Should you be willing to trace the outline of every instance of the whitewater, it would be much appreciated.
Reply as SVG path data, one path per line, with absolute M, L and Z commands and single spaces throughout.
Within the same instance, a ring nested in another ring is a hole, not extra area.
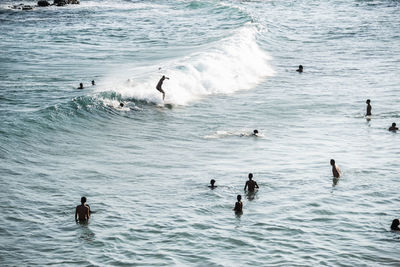
M 14 4 L 36 5 L 36 1 L 4 1 L 0 3 L 0 208 L 0 266 L 246 266 L 399 266 L 396 248 L 400 235 L 389 228 L 392 220 L 399 217 L 399 133 L 388 132 L 388 127 L 399 120 L 400 5 L 398 1 L 262 1 L 118 0 L 114 1 L 84 0 L 78 5 L 35 7 L 31 10 L 13 9 Z M 93 212 L 88 224 L 75 224 L 74 213 L 82 195 L 86 197 Z M 249 194 L 242 190 L 250 172 L 260 187 L 256 194 Z M 343 174 L 339 181 L 332 180 L 330 159 L 335 159 Z M 162 86 L 166 93 L 165 106 L 156 84 L 163 75 L 169 77 Z M 232 209 L 240 193 L 243 203 L 243 214 L 235 214 Z M 373 117 L 365 119 L 366 99 L 371 99 Z M 208 188 L 211 179 L 216 179 L 217 189 Z M 304 66 L 304 73 L 295 72 L 300 64 Z M 256 128 L 259 132 L 258 138 L 251 135 Z M 76 89 L 83 82 L 84 90 Z

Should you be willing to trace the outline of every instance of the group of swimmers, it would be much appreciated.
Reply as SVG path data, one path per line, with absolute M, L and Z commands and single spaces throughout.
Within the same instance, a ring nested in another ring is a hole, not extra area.
M 80 83 L 78 88 L 76 89 L 84 89 L 83 83 Z M 95 84 L 95 82 L 93 79 L 91 82 L 92 86 L 96 85 Z
M 246 191 L 249 193 L 255 193 L 255 190 L 259 188 L 259 187 L 256 181 L 253 180 L 253 175 L 254 174 L 250 173 L 248 175 L 248 182 L 247 180 L 244 187 L 244 191 Z M 237 195 L 237 201 L 233 209 L 237 214 L 241 214 L 243 210 L 243 204 L 241 200 L 242 196 L 240 195 L 241 194 Z M 218 186 L 215 185 L 215 180 L 213 179 L 211 179 L 210 184 L 208 187 L 212 189 L 214 189 Z
M 76 222 L 88 222 L 91 213 L 90 206 L 86 204 L 86 197 L 81 197 L 81 205 L 76 206 L 75 218 Z M 248 182 L 247 180 L 244 187 L 244 191 L 248 191 L 250 193 L 254 193 L 259 187 L 256 181 L 253 180 L 253 174 L 249 172 L 248 177 Z M 337 184 L 338 179 L 341 175 L 341 172 L 334 159 L 330 159 L 330 164 L 332 167 L 332 174 L 334 178 Z M 242 196 L 239 194 L 237 197 L 237 201 L 233 209 L 237 214 L 241 214 L 243 210 Z M 156 89 L 163 94 L 163 101 L 165 98 L 165 93 L 162 87 L 164 80 L 169 78 L 163 75 L 156 86 Z M 371 100 L 367 98 L 366 102 L 367 106 L 366 111 L 366 117 L 372 116 L 372 112 Z M 394 219 L 391 226 L 391 230 L 400 231 L 399 224 L 399 219 Z M 394 121 L 388 131 L 396 132 L 398 129 Z M 216 180 L 211 179 L 210 183 L 209 188 L 214 189 L 218 186 L 215 185 Z M 303 66 L 299 65 L 297 72 L 302 73 L 303 71 Z M 258 136 L 259 132 L 255 129 L 251 135 L 254 136 Z M 78 89 L 83 89 L 83 85 L 81 82 Z M 92 86 L 95 86 L 95 81 L 92 79 Z M 121 101 L 120 106 L 121 107 L 125 106 Z

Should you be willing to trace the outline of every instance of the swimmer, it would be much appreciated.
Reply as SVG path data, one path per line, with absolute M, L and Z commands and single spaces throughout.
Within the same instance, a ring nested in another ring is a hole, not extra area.
M 392 222 L 391 226 L 391 230 L 398 231 L 400 231 L 399 225 L 400 223 L 399 219 L 394 219 Z
M 339 178 L 341 176 L 341 172 L 339 168 L 335 163 L 335 161 L 336 160 L 332 159 L 331 158 L 330 163 L 332 167 L 332 171 L 333 175 L 335 178 Z
M 120 106 L 121 108 L 125 106 L 124 105 L 121 101 Z
M 92 86 L 96 85 L 95 84 L 95 81 L 93 79 L 91 82 Z
M 241 197 L 242 199 L 241 195 L 237 195 L 237 203 L 236 201 L 235 206 L 233 210 L 237 213 L 241 213 L 242 212 L 243 204 L 241 201 Z
M 370 104 L 371 100 L 370 102 L 370 99 L 367 99 L 366 102 L 367 105 L 366 116 L 370 116 L 372 115 L 371 110 L 372 110 L 372 106 Z
M 245 192 L 247 187 L 248 189 L 249 192 L 254 192 L 255 190 L 255 188 L 259 188 L 259 187 L 256 181 L 252 180 L 253 176 L 252 172 L 251 174 L 250 172 L 248 175 L 248 179 L 250 180 L 246 181 L 246 183 L 244 189 Z
M 396 123 L 395 124 L 393 121 L 392 126 L 387 130 L 395 132 L 398 130 L 398 127 L 396 127 Z
M 83 84 L 84 83 L 80 83 L 78 88 L 76 89 L 84 89 Z
M 86 222 L 89 220 L 90 216 L 90 209 L 89 205 L 86 204 L 86 197 L 82 197 L 81 200 L 81 205 L 78 205 L 76 208 L 75 217 L 75 221 L 78 222 Z
M 252 136 L 258 136 L 258 132 L 259 134 L 258 130 L 255 129 L 252 134 Z
M 162 85 L 165 79 L 169 79 L 170 78 L 166 77 L 163 75 L 161 79 L 159 81 L 156 87 L 156 89 L 162 93 L 163 95 L 163 101 L 165 98 L 165 93 L 162 88 Z
M 299 65 L 298 69 L 296 71 L 300 73 L 304 72 L 303 71 L 303 66 L 301 65 Z
M 213 185 L 215 184 L 215 180 L 213 179 L 211 179 L 210 184 L 208 187 L 212 189 L 216 188 L 218 186 Z

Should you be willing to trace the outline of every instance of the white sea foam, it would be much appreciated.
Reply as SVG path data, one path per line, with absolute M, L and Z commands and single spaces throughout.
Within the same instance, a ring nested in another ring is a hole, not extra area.
M 268 54 L 259 47 L 256 41 L 256 37 L 257 31 L 253 25 L 249 24 L 242 28 L 237 30 L 233 35 L 209 46 L 203 51 L 191 54 L 185 57 L 161 63 L 164 69 L 158 70 L 153 66 L 142 69 L 135 69 L 133 80 L 127 81 L 128 78 L 132 79 L 132 77 L 120 72 L 111 74 L 102 81 L 102 85 L 98 87 L 98 91 L 106 91 L 111 90 L 120 94 L 125 98 L 132 98 L 157 104 L 162 102 L 161 94 L 155 88 L 156 84 L 163 74 L 171 79 L 164 81 L 163 88 L 166 93 L 166 101 L 175 105 L 185 105 L 192 101 L 205 96 L 215 94 L 230 94 L 239 90 L 249 90 L 269 76 L 271 76 L 275 73 L 268 63 L 269 58 Z

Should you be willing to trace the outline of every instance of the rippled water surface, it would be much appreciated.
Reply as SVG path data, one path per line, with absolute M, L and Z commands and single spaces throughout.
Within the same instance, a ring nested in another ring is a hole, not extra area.
M 400 124 L 399 102 L 400 98 L 400 2 L 395 0 L 359 1 L 328 0 L 280 1 L 122 1 L 82 0 L 80 5 L 41 8 L 25 11 L 9 8 L 16 3 L 8 0 L 0 2 L 0 218 L 0 265 L 5 266 L 164 266 L 396 266 L 400 265 L 398 254 L 399 234 L 390 231 L 390 222 L 399 216 L 399 134 L 386 131 L 393 121 Z M 74 224 L 74 210 L 81 196 L 86 196 L 94 213 L 88 225 Z M 253 195 L 245 194 L 243 187 L 250 171 L 261 188 Z M 342 170 L 344 176 L 334 183 L 329 162 L 333 157 Z M 161 97 L 155 86 L 162 75 L 170 77 L 163 84 L 168 105 L 164 106 Z M 238 194 L 243 196 L 244 214 L 236 216 L 232 210 Z M 372 120 L 364 119 L 367 98 L 372 102 Z M 210 190 L 207 186 L 213 177 L 218 188 Z M 247 136 L 254 129 L 259 129 L 260 137 Z M 295 73 L 299 64 L 304 65 L 304 74 Z M 84 82 L 85 90 L 76 90 L 80 82 Z

